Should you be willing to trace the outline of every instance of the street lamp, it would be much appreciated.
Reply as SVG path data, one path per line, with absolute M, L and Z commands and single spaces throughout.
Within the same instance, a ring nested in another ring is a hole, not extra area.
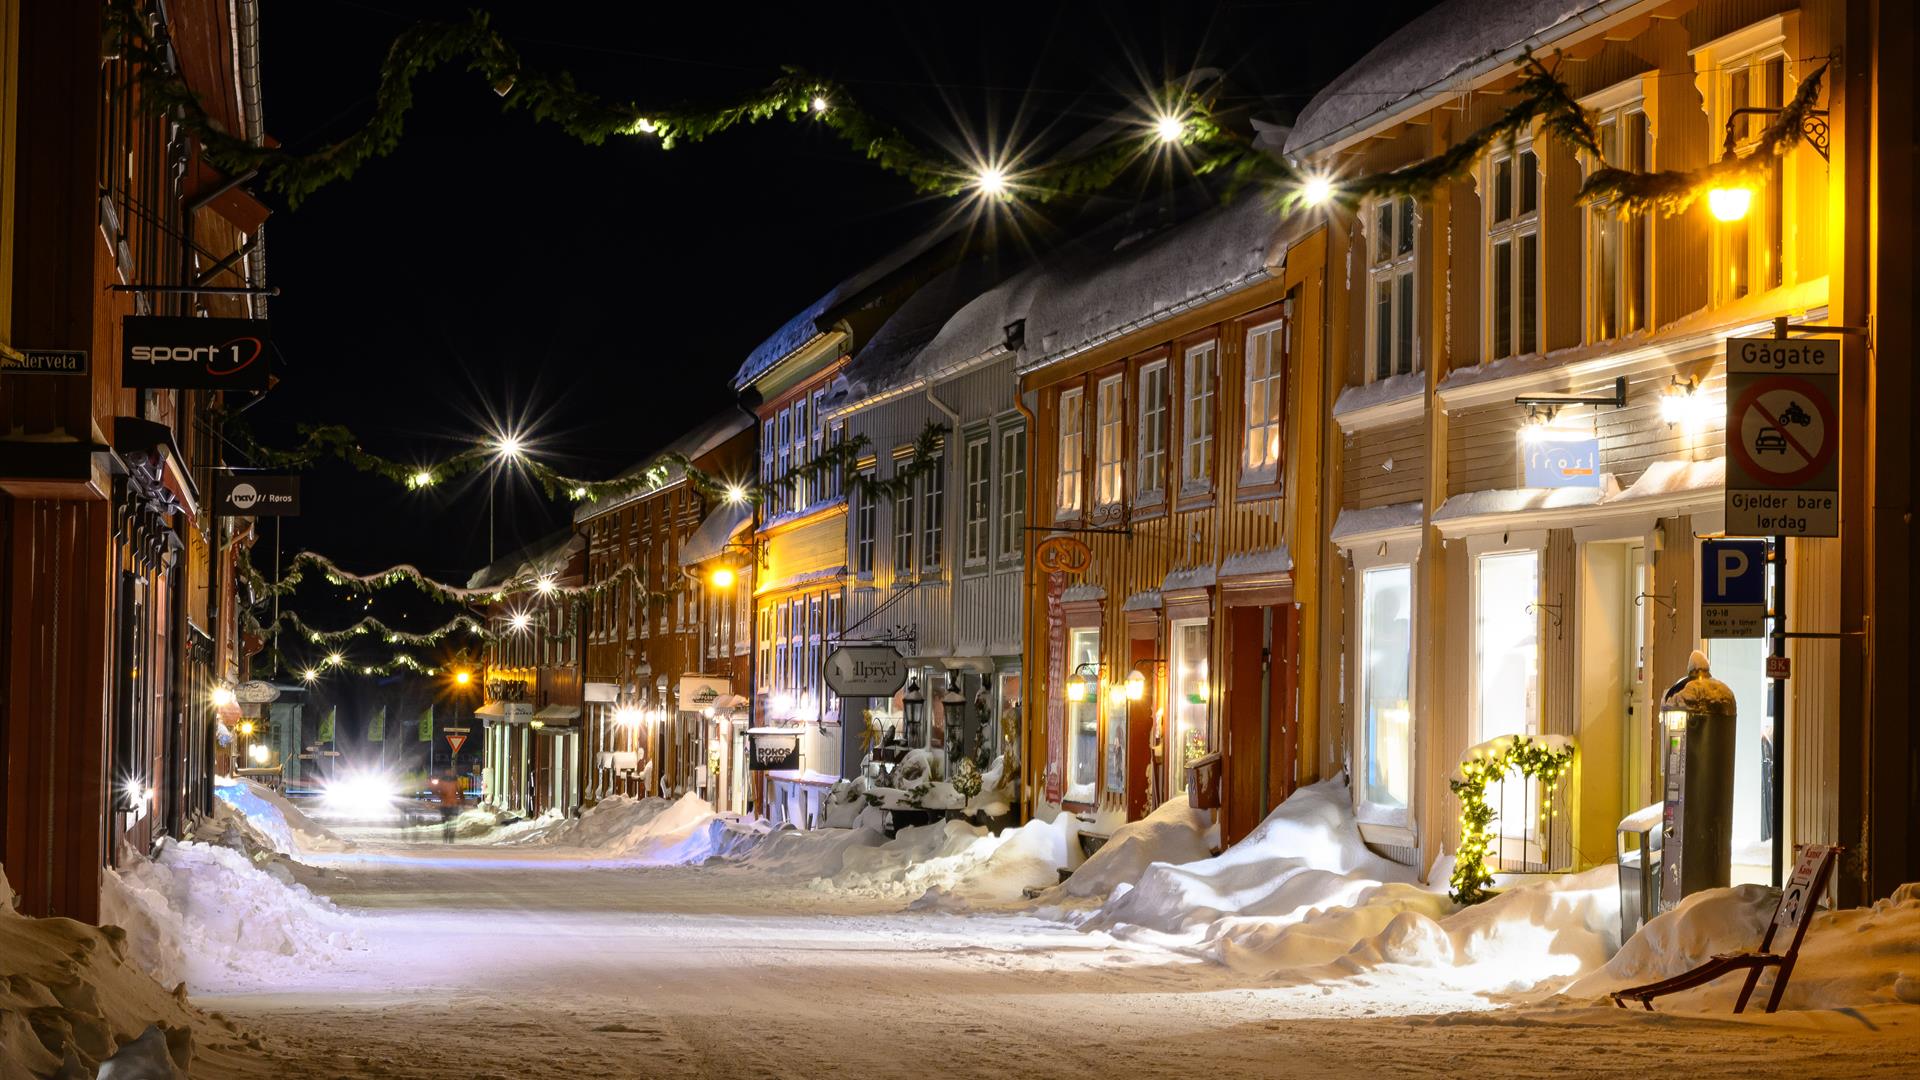
M 966 740 L 965 696 L 961 692 L 957 684 L 954 673 L 950 672 L 946 688 L 941 698 L 949 746 L 949 757 L 964 757 Z
M 909 682 L 902 696 L 902 710 L 908 745 L 915 747 L 920 745 L 919 730 L 921 719 L 920 714 L 926 703 L 926 697 L 918 682 L 917 677 L 910 677 Z

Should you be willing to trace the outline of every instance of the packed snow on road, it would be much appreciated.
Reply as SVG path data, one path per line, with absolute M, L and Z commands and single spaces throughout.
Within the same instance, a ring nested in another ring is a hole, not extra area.
M 1920 1050 L 1920 886 L 1870 907 L 1816 916 L 1779 1012 L 1730 1015 L 1737 977 L 1661 1000 L 1657 1012 L 1619 1010 L 1606 995 L 1757 944 L 1778 894 L 1756 885 L 1698 893 L 1621 945 L 1614 869 L 1523 881 L 1470 908 L 1365 849 L 1338 779 L 1301 789 L 1246 839 L 1215 855 L 1204 815 L 1171 802 L 1084 857 L 1071 816 L 993 833 L 957 820 L 901 830 L 893 839 L 864 821 L 805 833 L 715 811 L 699 799 L 607 799 L 581 815 L 504 823 L 478 811 L 426 830 L 399 823 L 329 827 L 275 793 L 243 781 L 221 785 L 218 812 L 200 834 L 110 878 L 107 928 L 0 913 L 0 1077 L 83 1074 L 107 1061 L 103 1076 L 856 1076 L 1327 1075 L 1637 1075 L 1684 1067 L 1691 1076 L 1887 1076 Z

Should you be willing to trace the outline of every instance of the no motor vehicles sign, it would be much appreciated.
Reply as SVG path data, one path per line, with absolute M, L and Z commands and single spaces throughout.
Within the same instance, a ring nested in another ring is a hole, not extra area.
M 1736 535 L 1838 536 L 1839 514 L 1837 453 L 1839 441 L 1838 384 L 1840 349 L 1837 339 L 1728 339 L 1727 370 L 1728 376 L 1726 532 Z

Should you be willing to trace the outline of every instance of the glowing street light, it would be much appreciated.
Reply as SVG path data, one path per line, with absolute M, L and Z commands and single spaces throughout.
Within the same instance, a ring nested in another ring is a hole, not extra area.
M 1007 190 L 1007 180 L 1004 170 L 997 166 L 987 166 L 980 169 L 975 180 L 976 186 L 982 194 L 996 197 L 1004 195 Z
M 301 677 L 304 682 L 311 683 L 317 680 L 319 673 L 316 669 L 310 667 L 301 672 Z
M 828 101 L 823 95 L 816 95 L 811 98 L 810 105 L 811 111 L 817 114 L 824 113 L 828 107 Z
M 726 502 L 733 505 L 745 503 L 747 495 L 745 489 L 737 483 L 729 483 L 726 488 L 724 495 Z
M 521 456 L 524 447 L 521 438 L 516 434 L 508 433 L 501 436 L 496 443 L 494 449 L 497 456 L 504 459 L 516 459 Z
M 454 677 L 456 684 L 463 686 L 469 685 L 472 680 L 472 673 L 466 669 L 460 669 L 455 672 Z
M 536 591 L 543 595 L 548 595 L 554 592 L 556 585 L 552 575 L 543 575 L 536 580 L 535 585 Z
M 1301 186 L 1299 197 L 1306 205 L 1315 207 L 1323 205 L 1330 201 L 1333 195 L 1333 184 L 1328 176 L 1321 174 L 1314 174 L 1307 177 Z
M 255 732 L 256 728 L 253 720 L 242 720 L 238 726 L 239 734 L 251 737 Z
M 722 565 L 715 568 L 711 573 L 709 577 L 710 584 L 717 589 L 724 589 L 731 588 L 737 579 L 733 568 Z
M 233 705 L 236 699 L 233 690 L 225 685 L 214 687 L 211 694 L 212 704 L 218 708 L 224 708 Z
M 1169 114 L 1162 114 L 1157 119 L 1155 123 L 1156 134 L 1163 143 L 1176 143 L 1182 140 L 1185 134 L 1185 122 L 1177 116 Z
M 1734 222 L 1744 219 L 1750 211 L 1753 193 L 1750 188 L 1742 186 L 1712 188 L 1708 193 L 1708 202 L 1710 211 L 1713 217 L 1722 222 Z

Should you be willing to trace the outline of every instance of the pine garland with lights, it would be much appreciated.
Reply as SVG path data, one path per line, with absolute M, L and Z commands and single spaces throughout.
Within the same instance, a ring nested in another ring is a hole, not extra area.
M 1494 836 L 1491 826 L 1496 813 L 1485 801 L 1487 786 L 1516 770 L 1524 777 L 1544 783 L 1543 801 L 1549 801 L 1569 771 L 1576 751 L 1572 745 L 1556 747 L 1520 736 L 1496 745 L 1490 754 L 1475 753 L 1475 757 L 1461 763 L 1462 778 L 1449 780 L 1449 787 L 1461 803 L 1461 836 L 1450 881 L 1449 895 L 1457 904 L 1476 904 L 1488 898 L 1493 877 L 1485 865 Z M 1556 811 L 1543 810 L 1543 816 Z

